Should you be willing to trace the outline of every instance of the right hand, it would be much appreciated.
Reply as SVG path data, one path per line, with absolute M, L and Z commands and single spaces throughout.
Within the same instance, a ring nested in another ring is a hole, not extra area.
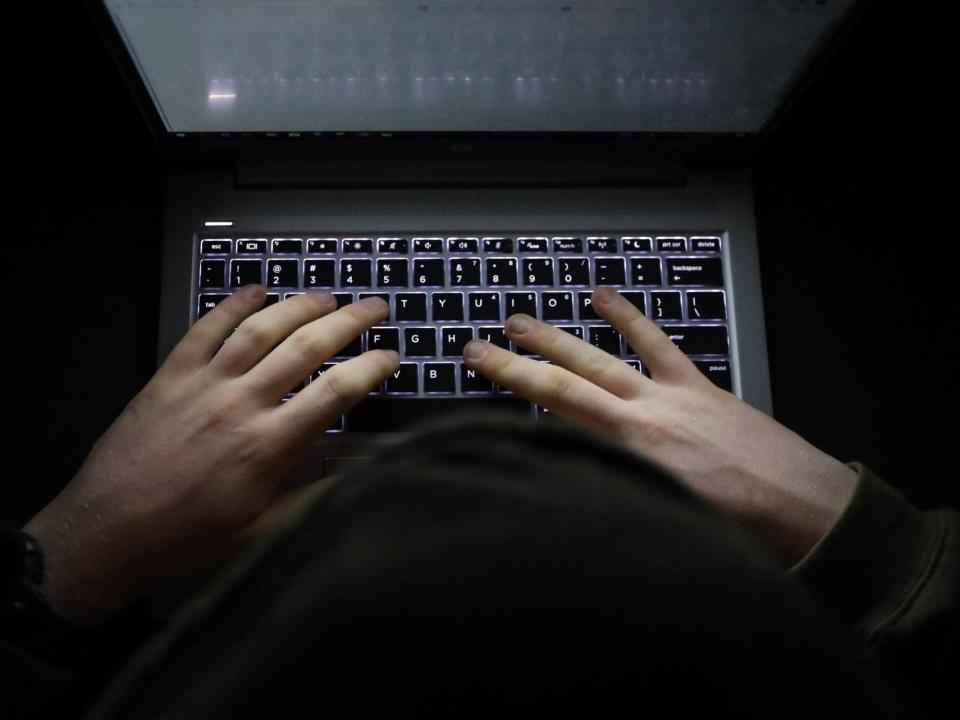
M 261 286 L 248 286 L 225 300 L 194 324 L 151 380 L 100 439 L 72 482 L 23 529 L 38 538 L 46 560 L 44 590 L 57 612 L 83 626 L 97 624 L 136 599 L 168 589 L 221 563 L 241 548 L 284 503 L 278 496 L 280 484 L 308 444 L 398 367 L 397 353 L 375 350 L 336 365 L 286 403 L 284 395 L 367 328 L 388 317 L 388 305 L 375 297 L 338 309 L 330 293 L 305 293 L 260 311 L 266 296 Z
M 853 494 L 859 476 L 853 469 L 814 447 L 793 432 L 731 394 L 715 387 L 657 326 L 612 288 L 601 288 L 593 293 L 593 308 L 623 335 L 652 375 L 648 378 L 628 366 L 621 360 L 546 323 L 518 314 L 506 322 L 506 335 L 514 344 L 552 361 L 550 365 L 509 352 L 487 342 L 474 341 L 466 346 L 464 355 L 467 365 L 502 386 L 562 417 L 587 425 L 669 470 L 683 484 L 732 517 L 787 564 L 797 562 L 834 525 Z

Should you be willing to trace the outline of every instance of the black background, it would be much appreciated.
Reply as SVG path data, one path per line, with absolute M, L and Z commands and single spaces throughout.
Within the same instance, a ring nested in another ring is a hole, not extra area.
M 949 117 L 944 109 L 952 79 L 931 54 L 936 45 L 929 32 L 938 21 L 905 4 L 875 3 L 778 130 L 756 165 L 756 199 L 775 417 L 835 457 L 866 462 L 921 506 L 957 502 L 960 473 L 956 450 L 957 359 L 950 345 L 960 330 L 955 284 L 952 170 L 947 164 Z M 8 205 L 5 249 L 2 391 L 4 473 L 0 482 L 0 517 L 22 523 L 69 480 L 97 438 L 155 370 L 164 167 L 137 109 L 81 6 L 63 5 L 22 21 L 31 43 L 9 72 L 12 80 L 5 147 Z

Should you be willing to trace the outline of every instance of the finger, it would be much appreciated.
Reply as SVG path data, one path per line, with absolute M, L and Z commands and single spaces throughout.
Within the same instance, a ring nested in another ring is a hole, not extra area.
M 566 369 L 517 355 L 486 341 L 472 341 L 465 346 L 464 359 L 467 366 L 502 386 L 564 418 L 579 421 L 605 429 L 615 429 L 623 409 L 623 400 Z
M 271 422 L 276 422 L 278 427 L 295 428 L 306 437 L 311 437 L 331 426 L 334 421 L 363 399 L 399 367 L 399 355 L 393 350 L 374 350 L 338 364 L 321 374 L 294 397 L 273 411 Z
M 612 288 L 604 287 L 594 291 L 591 302 L 596 312 L 611 323 L 624 337 L 650 371 L 652 377 L 655 381 L 679 384 L 698 382 L 702 376 L 695 366 L 656 324 L 644 316 L 634 305 Z
M 265 291 L 261 285 L 247 285 L 218 304 L 194 324 L 169 355 L 161 370 L 178 372 L 206 366 L 235 329 L 261 308 L 265 299 Z
M 236 329 L 210 363 L 212 369 L 226 376 L 235 377 L 248 371 L 260 361 L 274 348 L 297 329 L 335 310 L 336 302 L 332 295 L 326 292 L 313 292 L 296 296 L 271 306 L 245 319 Z
M 389 306 L 381 298 L 371 297 L 345 306 L 334 312 L 299 328 L 247 373 L 246 379 L 251 391 L 260 395 L 271 402 L 278 402 L 283 395 L 299 384 L 324 362 L 346 346 L 365 330 L 386 318 L 389 313 Z
M 618 358 L 555 327 L 522 314 L 510 316 L 505 326 L 506 334 L 511 341 L 552 361 L 613 394 L 626 399 L 637 396 L 649 380 Z

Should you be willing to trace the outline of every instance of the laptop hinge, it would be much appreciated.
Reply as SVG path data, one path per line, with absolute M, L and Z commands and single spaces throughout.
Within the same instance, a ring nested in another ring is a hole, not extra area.
M 684 184 L 685 169 L 682 162 L 673 160 L 639 160 L 628 162 L 605 160 L 590 161 L 534 160 L 489 160 L 483 161 L 403 160 L 359 161 L 335 160 L 314 162 L 291 160 L 257 161 L 236 161 L 236 181 L 238 187 L 484 187 L 643 186 L 680 186 Z

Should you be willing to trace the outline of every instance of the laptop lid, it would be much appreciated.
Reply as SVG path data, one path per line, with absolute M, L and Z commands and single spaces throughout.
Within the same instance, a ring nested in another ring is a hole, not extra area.
M 373 2 L 346 0 L 86 0 L 128 80 L 158 142 L 172 156 L 241 159 L 321 156 L 328 159 L 440 158 L 465 154 L 509 158 L 567 154 L 616 160 L 637 155 L 710 160 L 748 159 L 864 3 L 852 0 L 522 0 L 490 4 L 481 0 L 377 0 Z

